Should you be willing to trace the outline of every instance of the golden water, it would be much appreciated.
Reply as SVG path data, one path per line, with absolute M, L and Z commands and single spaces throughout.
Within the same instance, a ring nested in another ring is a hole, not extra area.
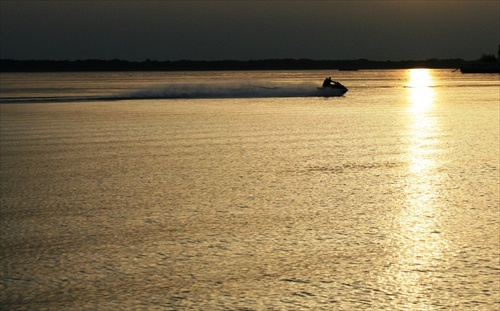
M 451 73 L 429 70 L 345 73 L 343 81 L 351 90 L 343 98 L 259 98 L 99 101 L 74 103 L 0 104 L 1 164 L 1 250 L 0 301 L 3 309 L 70 310 L 142 309 L 181 310 L 495 310 L 500 307 L 499 158 L 499 87 L 495 76 L 482 81 L 457 74 L 459 79 L 472 79 L 471 86 L 457 85 Z M 382 75 L 392 75 L 393 80 L 377 84 Z

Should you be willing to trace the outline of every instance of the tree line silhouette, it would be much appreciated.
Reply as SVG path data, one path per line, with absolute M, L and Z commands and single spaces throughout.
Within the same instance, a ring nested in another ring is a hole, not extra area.
M 392 61 L 374 61 L 365 59 L 349 60 L 318 60 L 285 58 L 287 59 L 271 59 L 242 61 L 234 60 L 207 61 L 199 60 L 160 61 L 148 60 L 136 62 L 117 59 L 109 60 L 92 59 L 82 60 L 26 60 L 0 59 L 0 72 L 51 72 L 74 71 L 206 71 L 253 70 L 347 70 L 370 69 L 395 69 L 418 68 L 458 68 L 465 61 L 461 59 L 432 59 L 417 61 L 412 60 Z

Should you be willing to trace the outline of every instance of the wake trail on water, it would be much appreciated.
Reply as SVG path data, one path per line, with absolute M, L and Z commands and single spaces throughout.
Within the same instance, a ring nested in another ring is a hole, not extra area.
M 248 83 L 229 83 L 179 83 L 152 87 L 134 91 L 123 96 L 136 99 L 168 99 L 183 98 L 187 99 L 206 98 L 254 98 L 277 97 L 302 97 L 321 96 L 315 83 L 265 83 L 252 82 Z
M 130 91 L 120 92 L 116 94 L 88 96 L 68 95 L 40 97 L 28 97 L 0 98 L 0 103 L 52 103 L 106 101 L 137 100 L 160 99 L 195 99 L 240 98 L 274 98 L 297 97 L 320 97 L 325 95 L 318 88 L 318 84 L 304 82 L 300 83 L 284 82 L 264 82 L 251 82 L 247 83 L 233 82 L 179 83 L 172 83 L 163 85 L 149 86 Z

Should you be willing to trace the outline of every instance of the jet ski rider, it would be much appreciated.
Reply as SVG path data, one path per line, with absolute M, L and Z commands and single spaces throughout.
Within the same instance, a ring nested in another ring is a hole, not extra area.
M 333 81 L 331 77 L 329 77 L 325 79 L 323 83 L 323 87 L 332 87 L 336 86 L 337 87 L 341 85 L 339 82 L 335 81 Z
M 325 87 L 332 86 L 334 82 L 331 77 L 329 77 L 325 79 L 323 83 L 323 87 Z

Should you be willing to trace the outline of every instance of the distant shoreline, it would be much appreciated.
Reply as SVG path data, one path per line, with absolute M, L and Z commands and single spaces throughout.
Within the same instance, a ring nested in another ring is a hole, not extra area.
M 453 69 L 459 68 L 466 61 L 462 59 L 441 59 L 389 61 L 374 61 L 365 59 L 351 60 L 322 60 L 300 59 L 272 59 L 241 61 L 233 60 L 209 61 L 188 60 L 168 61 L 161 61 L 147 60 L 138 62 L 115 59 L 111 60 L 103 60 L 95 59 L 70 61 L 66 60 L 26 60 L 0 59 L 0 72 L 79 72 L 102 71 L 225 71 L 266 70 L 357 70 L 380 69 L 401 69 L 420 68 Z

